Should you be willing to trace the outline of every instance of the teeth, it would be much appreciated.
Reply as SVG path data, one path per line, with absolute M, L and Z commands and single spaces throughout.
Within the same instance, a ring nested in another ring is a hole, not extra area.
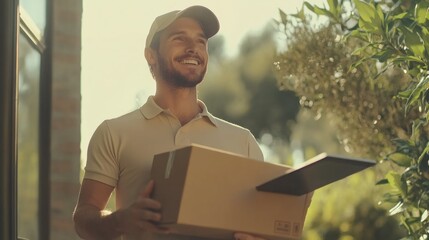
M 185 59 L 181 62 L 184 64 L 187 64 L 198 65 L 198 61 L 193 59 Z

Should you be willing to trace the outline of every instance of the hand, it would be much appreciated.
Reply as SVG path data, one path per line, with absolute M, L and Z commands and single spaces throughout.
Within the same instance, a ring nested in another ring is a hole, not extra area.
M 127 233 L 136 233 L 145 231 L 149 231 L 161 233 L 168 233 L 168 229 L 157 226 L 160 221 L 162 217 L 160 213 L 161 206 L 160 202 L 150 198 L 152 192 L 154 187 L 154 182 L 152 179 L 146 186 L 142 194 L 136 202 L 129 207 L 125 209 L 119 210 L 116 213 L 116 221 L 122 232 Z
M 264 240 L 266 239 L 262 238 L 252 235 L 244 233 L 235 233 L 234 236 L 235 240 Z

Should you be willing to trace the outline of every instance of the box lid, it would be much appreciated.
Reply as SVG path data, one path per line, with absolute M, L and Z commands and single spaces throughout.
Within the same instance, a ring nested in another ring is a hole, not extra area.
M 373 160 L 362 159 L 340 156 L 330 155 L 326 153 L 322 153 L 307 161 L 302 165 L 297 168 L 289 170 L 286 174 L 264 183 L 256 187 L 258 191 L 262 191 L 280 193 L 295 195 L 302 195 L 313 191 L 324 186 L 375 165 L 377 163 Z

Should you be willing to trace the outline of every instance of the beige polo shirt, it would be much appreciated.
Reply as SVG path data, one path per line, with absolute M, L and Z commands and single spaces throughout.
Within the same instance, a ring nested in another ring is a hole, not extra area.
M 263 155 L 254 137 L 249 130 L 215 117 L 209 113 L 203 102 L 198 101 L 203 111 L 183 127 L 177 118 L 167 109 L 163 109 L 157 105 L 151 96 L 143 106 L 139 109 L 117 118 L 104 121 L 96 130 L 91 139 L 88 148 L 87 164 L 85 170 L 85 178 L 99 181 L 116 188 L 117 208 L 127 207 L 135 201 L 149 180 L 152 161 L 155 154 L 173 150 L 195 143 L 243 155 L 253 159 L 263 160 Z

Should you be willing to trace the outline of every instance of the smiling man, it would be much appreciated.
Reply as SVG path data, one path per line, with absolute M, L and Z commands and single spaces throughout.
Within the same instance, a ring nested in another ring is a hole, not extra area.
M 145 49 L 145 55 L 147 60 L 158 83 L 165 81 L 177 88 L 193 88 L 202 81 L 207 69 L 207 62 L 208 58 L 207 49 L 207 38 L 205 34 L 202 30 L 198 22 L 191 18 L 183 17 L 174 22 L 160 34 L 155 37 L 159 43 L 153 43 L 154 48 L 150 47 Z
M 141 108 L 114 119 L 105 120 L 95 131 L 88 146 L 87 163 L 77 205 L 73 216 L 77 233 L 84 239 L 165 239 L 196 239 L 172 234 L 157 224 L 162 219 L 161 204 L 150 197 L 155 184 L 150 179 L 151 166 L 154 154 L 169 151 L 195 143 L 220 149 L 263 161 L 263 155 L 254 137 L 249 130 L 215 117 L 209 113 L 206 106 L 197 96 L 197 85 L 203 81 L 208 66 L 208 39 L 216 34 L 219 29 L 218 19 L 211 10 L 201 6 L 193 6 L 181 11 L 173 11 L 157 17 L 153 23 L 146 40 L 145 56 L 156 83 L 156 91 Z M 104 210 L 113 190 L 116 190 L 116 212 Z M 237 232 L 234 237 L 238 239 L 257 239 L 257 237 Z

